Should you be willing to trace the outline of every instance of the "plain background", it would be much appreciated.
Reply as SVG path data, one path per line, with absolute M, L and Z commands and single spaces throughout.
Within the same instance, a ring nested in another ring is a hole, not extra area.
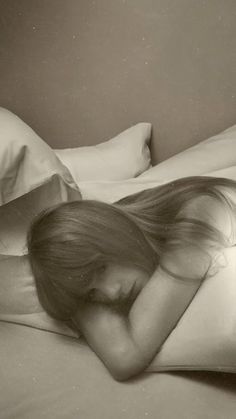
M 236 123 L 236 0 L 42 0 L 0 0 L 0 105 L 15 112 L 37 131 L 42 138 L 55 148 L 95 144 L 106 140 L 135 123 L 145 121 L 153 123 L 153 149 L 155 161 L 160 161 Z

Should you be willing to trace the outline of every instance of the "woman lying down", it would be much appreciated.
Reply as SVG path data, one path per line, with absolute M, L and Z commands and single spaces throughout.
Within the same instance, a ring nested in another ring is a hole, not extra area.
M 44 211 L 34 221 L 28 234 L 28 245 L 30 261 L 36 284 L 39 299 L 43 307 L 53 318 L 68 321 L 82 333 L 88 343 L 105 365 L 116 380 L 125 380 L 145 370 L 161 347 L 190 303 L 203 281 L 212 276 L 220 269 L 219 256 L 224 248 L 233 246 L 235 242 L 235 223 L 236 181 L 220 178 L 196 176 L 176 180 L 167 184 L 140 192 L 122 199 L 113 204 L 90 200 L 76 201 L 62 204 Z

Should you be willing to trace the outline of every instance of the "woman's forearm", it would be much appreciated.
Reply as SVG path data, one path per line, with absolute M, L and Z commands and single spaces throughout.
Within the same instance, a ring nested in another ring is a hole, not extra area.
M 169 334 L 175 326 L 181 316 L 199 287 L 200 282 L 187 284 L 184 282 L 174 280 L 158 269 L 157 269 L 134 302 L 127 317 L 108 306 L 101 304 L 91 304 L 82 302 L 78 307 L 78 311 L 74 317 L 74 322 L 82 333 L 91 347 L 103 362 L 114 377 L 119 380 L 125 380 L 143 371 L 150 363 Z
M 158 268 L 154 273 L 147 284 L 140 293 L 132 306 L 128 316 L 129 327 L 132 338 L 141 351 L 144 357 L 150 362 L 155 355 L 160 349 L 162 345 L 170 333 L 174 328 L 196 293 L 202 281 L 180 281 L 176 280 Z
M 73 319 L 74 325 L 80 330 L 90 346 L 102 361 L 115 379 L 123 381 L 143 371 L 149 365 L 149 360 L 144 359 L 141 352 L 133 340 L 129 328 L 128 319 L 107 306 L 102 304 L 85 304 L 81 303 L 78 307 L 78 310 Z

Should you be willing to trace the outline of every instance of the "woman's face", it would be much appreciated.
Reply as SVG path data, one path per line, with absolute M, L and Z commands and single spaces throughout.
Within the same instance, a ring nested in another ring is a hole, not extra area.
M 147 272 L 139 268 L 125 265 L 110 264 L 99 270 L 94 276 L 86 291 L 86 297 L 88 297 L 90 301 L 94 301 L 104 303 L 113 303 L 111 304 L 130 302 L 134 301 L 139 293 L 149 280 L 150 276 Z

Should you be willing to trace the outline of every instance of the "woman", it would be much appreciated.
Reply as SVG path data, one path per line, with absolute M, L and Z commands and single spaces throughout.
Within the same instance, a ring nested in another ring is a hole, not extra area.
M 235 221 L 235 206 L 232 198 L 236 192 L 236 182 L 228 179 L 198 176 L 180 179 L 162 186 L 131 195 L 113 204 L 89 200 L 65 203 L 45 211 L 36 218 L 31 227 L 28 237 L 29 256 L 40 302 L 46 311 L 54 318 L 69 322 L 79 329 L 91 347 L 101 359 L 116 380 L 125 380 L 145 370 L 179 320 L 198 290 L 203 280 L 215 274 L 221 266 L 217 259 L 222 249 L 234 245 Z

